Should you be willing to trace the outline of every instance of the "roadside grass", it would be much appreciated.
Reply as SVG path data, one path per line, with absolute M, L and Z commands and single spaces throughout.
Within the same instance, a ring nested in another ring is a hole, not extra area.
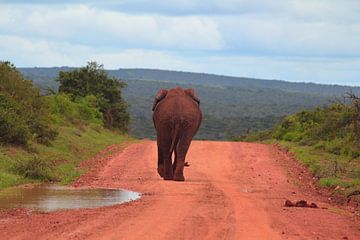
M 100 151 L 106 147 L 113 144 L 119 144 L 130 141 L 135 141 L 131 137 L 114 132 L 104 128 L 97 124 L 92 124 L 85 126 L 77 126 L 73 125 L 67 126 L 57 126 L 59 134 L 56 140 L 52 141 L 51 145 L 33 144 L 26 148 L 10 146 L 0 146 L 0 189 L 20 184 L 34 182 L 59 182 L 63 184 L 68 184 L 78 178 L 83 172 L 76 167 L 83 161 L 94 156 Z
M 273 140 L 269 140 L 264 142 L 265 143 L 273 144 L 276 143 L 287 149 L 294 154 L 295 158 L 308 167 L 309 171 L 318 179 L 318 185 L 322 187 L 330 188 L 335 190 L 334 194 L 347 195 L 352 192 L 360 189 L 360 158 L 353 158 L 342 155 L 333 154 L 317 148 L 316 146 L 310 146 L 302 145 L 293 142 Z
M 1 171 L 0 174 L 0 189 L 2 189 L 11 186 L 22 184 L 27 182 L 24 178 L 18 175 Z
M 270 130 L 259 132 L 250 132 L 244 135 L 232 139 L 236 141 L 275 143 L 287 149 L 294 154 L 295 158 L 307 166 L 318 180 L 318 185 L 333 190 L 333 194 L 339 194 L 348 197 L 350 193 L 357 194 L 360 189 L 360 133 L 359 129 L 360 109 L 360 99 L 350 94 L 348 97 L 352 100 L 346 103 L 334 103 L 323 107 L 310 110 L 304 110 L 292 115 L 284 117 L 280 123 Z

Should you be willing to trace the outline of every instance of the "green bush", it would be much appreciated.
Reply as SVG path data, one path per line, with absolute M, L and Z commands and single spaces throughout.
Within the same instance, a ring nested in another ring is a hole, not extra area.
M 105 127 L 112 129 L 113 128 L 126 132 L 128 129 L 130 118 L 127 110 L 128 106 L 126 102 L 122 99 L 121 90 L 127 85 L 119 79 L 108 76 L 107 72 L 104 70 L 103 65 L 99 65 L 95 62 L 89 62 L 87 66 L 67 72 L 63 71 L 60 71 L 57 80 L 60 84 L 59 88 L 59 92 L 69 94 L 74 102 L 82 103 L 82 99 L 87 103 L 95 97 L 84 100 L 88 95 L 96 96 L 96 103 L 102 114 Z M 84 118 L 92 118 L 91 122 L 99 117 L 98 113 L 91 112 L 87 107 L 81 109 Z
M 326 142 L 324 141 L 320 141 L 315 144 L 314 145 L 314 149 L 321 150 L 325 150 Z
M 60 124 L 72 123 L 73 118 L 74 119 L 78 119 L 79 118 L 77 110 L 76 105 L 70 98 L 68 95 L 64 94 L 54 94 L 56 95 L 51 95 L 46 97 L 51 110 L 51 115 L 52 119 L 55 123 Z
M 77 108 L 79 115 L 80 119 L 81 119 L 88 122 L 100 124 L 103 122 L 103 115 L 100 111 L 99 106 L 99 102 L 98 98 L 93 95 L 88 95 L 82 98 L 78 98 L 76 102 L 77 104 Z
M 54 122 L 58 124 L 66 125 L 81 122 L 84 124 L 90 123 L 101 124 L 103 120 L 101 119 L 103 118 L 98 106 L 98 100 L 95 96 L 91 95 L 79 98 L 77 98 L 74 102 L 69 95 L 61 93 L 61 94 L 50 95 L 46 97 L 51 109 L 51 116 Z
M 302 145 L 314 146 L 315 149 L 321 149 L 333 154 L 347 156 L 356 157 L 360 156 L 360 144 L 356 137 L 354 125 L 354 105 L 338 104 L 334 104 L 330 106 L 313 110 L 305 111 L 287 117 L 273 130 L 272 137 L 276 139 L 298 143 Z
M 18 103 L 8 96 L 0 93 L 0 131 L 1 133 L 0 138 L 0 142 L 14 144 L 26 144 L 29 139 L 30 139 L 31 135 L 30 129 L 26 122 L 23 118 L 19 117 L 21 113 L 21 107 Z
M 5 187 L 35 180 L 46 181 L 57 181 L 70 182 L 81 174 L 76 167 L 83 159 L 93 155 L 97 151 L 110 144 L 123 141 L 123 136 L 103 128 L 104 122 L 109 124 L 109 128 L 127 129 L 128 120 L 127 105 L 122 101 L 119 89 L 124 86 L 115 79 L 107 79 L 106 74 L 98 69 L 89 69 L 88 75 L 100 77 L 92 79 L 92 84 L 100 83 L 103 92 L 99 91 L 94 94 L 87 92 L 87 94 L 75 97 L 73 93 L 64 93 L 42 96 L 39 89 L 33 86 L 32 82 L 27 80 L 9 62 L 0 62 L 0 148 L 5 154 L 0 153 L 0 189 Z M 104 120 L 103 113 L 110 117 L 110 123 Z M 67 79 L 70 85 L 77 81 L 73 79 Z M 55 129 L 61 130 L 61 135 L 57 137 L 58 133 Z M 100 73 L 93 73 L 93 71 L 100 71 Z M 12 153 L 7 156 L 8 151 Z
M 323 108 L 318 108 L 314 110 L 303 111 L 296 114 L 285 117 L 280 124 L 275 127 L 271 134 L 270 138 L 276 139 L 283 146 L 289 148 L 302 163 L 320 180 L 319 184 L 326 187 L 332 187 L 341 186 L 347 191 L 356 189 L 360 189 L 360 143 L 359 139 L 360 113 L 360 106 L 358 106 L 360 99 L 348 104 L 341 104 L 337 103 Z M 257 133 L 250 134 L 241 138 L 256 141 L 263 141 L 259 138 L 255 138 Z
M 325 146 L 325 150 L 330 153 L 337 155 L 339 155 L 343 152 L 347 152 L 346 151 L 342 151 L 345 146 L 344 147 L 344 143 L 342 139 L 336 138 L 331 141 L 327 141 Z
M 282 140 L 288 141 L 292 141 L 297 142 L 300 140 L 301 140 L 301 133 L 300 133 L 296 131 L 292 132 L 285 133 L 282 137 Z
M 25 145 L 30 141 L 36 141 L 40 143 L 48 143 L 55 138 L 57 134 L 56 130 L 50 127 L 49 108 L 44 98 L 40 94 L 39 89 L 35 88 L 31 81 L 25 79 L 22 74 L 15 69 L 15 67 L 8 62 L 0 62 L 0 129 L 1 133 L 0 138 L 0 142 L 7 144 L 14 144 Z
M 56 180 L 52 173 L 55 166 L 52 162 L 47 159 L 41 158 L 35 155 L 33 157 L 25 159 L 17 160 L 14 163 L 12 167 L 12 171 L 15 173 L 20 175 L 26 178 L 44 180 L 42 181 L 47 181 Z

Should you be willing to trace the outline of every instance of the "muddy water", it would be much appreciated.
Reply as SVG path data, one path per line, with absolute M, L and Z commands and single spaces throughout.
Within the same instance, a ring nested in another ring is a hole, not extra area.
M 34 209 L 41 211 L 53 211 L 63 209 L 96 208 L 94 207 L 108 206 L 131 201 L 140 198 L 140 194 L 135 192 L 119 189 L 83 189 L 52 185 L 36 185 L 38 186 L 15 188 L 10 188 L 0 191 L 0 209 L 17 207 Z

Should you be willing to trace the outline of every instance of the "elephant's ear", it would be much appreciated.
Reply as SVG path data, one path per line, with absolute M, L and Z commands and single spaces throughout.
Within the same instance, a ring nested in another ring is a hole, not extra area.
M 160 101 L 166 97 L 168 90 L 164 89 L 160 89 L 157 93 L 154 100 L 153 104 L 152 111 L 154 111 L 157 105 Z
M 200 105 L 200 100 L 195 91 L 193 90 L 195 89 L 186 89 L 184 90 L 186 94 L 190 96 L 190 97 Z

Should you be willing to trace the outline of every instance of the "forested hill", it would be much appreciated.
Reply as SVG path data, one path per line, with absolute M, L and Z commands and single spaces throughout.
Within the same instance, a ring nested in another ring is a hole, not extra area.
M 355 93 L 360 93 L 360 87 L 353 87 L 337 85 L 330 85 L 310 83 L 300 82 L 291 82 L 280 80 L 269 80 L 252 78 L 227 76 L 203 73 L 199 73 L 151 69 L 133 69 L 121 68 L 117 70 L 108 70 L 110 75 L 126 80 L 135 80 L 158 81 L 177 83 L 181 83 L 210 86 L 230 86 L 244 88 L 248 89 L 253 88 L 266 88 L 277 89 L 287 91 L 306 93 L 306 94 L 311 93 L 319 95 L 335 95 L 339 96 L 351 89 Z M 30 78 L 36 77 L 38 81 L 45 80 L 46 83 L 49 78 L 55 78 L 59 71 L 68 71 L 74 69 L 69 67 L 53 67 L 51 68 L 20 68 L 19 70 L 24 74 Z
M 278 80 L 268 80 L 252 78 L 238 77 L 225 76 L 212 74 L 175 71 L 148 69 L 127 69 L 114 70 L 110 70 L 109 73 L 114 76 L 124 79 L 131 80 L 150 80 L 172 82 L 185 83 L 201 85 L 226 86 L 231 86 L 245 88 L 267 88 L 307 93 L 330 95 L 340 95 L 349 90 L 349 86 L 329 85 L 310 83 L 297 83 Z M 352 89 L 360 93 L 360 87 Z
M 331 85 L 324 85 L 309 83 L 292 83 L 283 81 L 221 76 L 208 74 L 144 69 L 121 69 L 117 70 L 109 70 L 109 74 L 123 79 L 128 85 L 123 92 L 126 101 L 130 104 L 131 126 L 131 133 L 139 137 L 154 138 L 155 134 L 151 118 L 151 109 L 153 98 L 159 88 L 170 88 L 178 86 L 195 88 L 200 97 L 204 118 L 197 139 L 226 139 L 244 134 L 246 132 L 268 129 L 278 123 L 283 116 L 295 113 L 304 109 L 310 109 L 320 106 L 326 105 L 339 98 L 351 89 L 356 93 L 360 94 L 360 87 L 354 87 Z M 20 68 L 19 70 L 27 77 L 43 88 L 57 88 L 57 83 L 53 80 L 60 70 L 65 71 L 73 69 L 66 67 L 59 68 Z

